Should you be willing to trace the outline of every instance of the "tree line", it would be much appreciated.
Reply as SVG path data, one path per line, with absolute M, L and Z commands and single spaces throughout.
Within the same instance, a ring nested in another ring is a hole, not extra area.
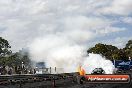
M 111 45 L 104 44 L 100 43 L 96 44 L 95 46 L 88 49 L 87 52 L 88 53 L 90 53 L 99 54 L 110 60 L 127 60 L 132 59 L 132 40 L 129 40 L 125 46 L 125 47 L 120 49 L 115 46 Z
M 0 66 L 11 66 L 9 67 L 21 66 L 21 65 L 23 62 L 25 66 L 30 66 L 31 64 L 31 62 L 29 58 L 29 54 L 28 51 L 20 50 L 19 51 L 14 53 L 11 51 L 11 47 L 8 41 L 5 39 L 1 37 L 0 38 Z

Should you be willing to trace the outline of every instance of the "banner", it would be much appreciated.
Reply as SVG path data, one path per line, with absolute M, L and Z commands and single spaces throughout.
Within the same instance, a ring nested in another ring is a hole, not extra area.
M 85 75 L 86 81 L 90 83 L 129 83 L 130 81 L 130 75 L 114 75 L 110 74 L 112 75 L 104 74 L 106 75 Z
M 120 68 L 125 70 L 129 70 L 130 69 L 132 65 L 132 61 L 128 61 L 118 60 L 114 60 L 113 63 L 115 67 L 116 68 Z

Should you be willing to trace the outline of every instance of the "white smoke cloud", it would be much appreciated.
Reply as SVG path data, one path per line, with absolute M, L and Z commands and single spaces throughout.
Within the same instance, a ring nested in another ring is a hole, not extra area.
M 82 56 L 83 56 L 84 53 L 83 52 L 84 48 L 79 45 L 78 45 L 71 41 L 71 39 L 68 39 L 62 36 L 53 35 L 49 35 L 41 38 L 37 38 L 30 46 L 30 50 L 31 56 L 34 61 L 42 61 L 46 62 L 46 66 L 49 67 L 53 67 L 64 68 L 65 73 L 66 72 L 71 72 L 76 70 L 79 65 L 79 62 L 81 65 L 81 60 L 83 60 Z
M 107 74 L 112 74 L 114 70 L 114 65 L 113 64 L 110 60 L 106 60 L 105 58 L 100 55 L 96 54 L 88 54 L 90 55 L 86 58 L 85 59 L 83 62 L 82 66 L 83 70 L 84 68 L 87 74 L 93 73 L 91 72 L 96 68 L 102 68 L 105 72 Z
M 42 61 L 46 62 L 46 67 L 50 67 L 54 68 L 55 67 L 59 68 L 63 68 L 63 72 L 76 72 L 79 66 L 81 66 L 85 69 L 87 73 L 91 73 L 91 71 L 98 67 L 98 68 L 101 67 L 105 70 L 106 74 L 111 74 L 113 71 L 114 67 L 111 61 L 107 60 L 99 55 L 93 54 L 89 54 L 89 56 L 87 56 L 85 49 L 86 47 L 79 45 L 71 39 L 66 38 L 62 36 L 54 35 L 49 35 L 44 37 L 38 38 L 30 45 L 30 52 L 32 60 L 37 61 Z

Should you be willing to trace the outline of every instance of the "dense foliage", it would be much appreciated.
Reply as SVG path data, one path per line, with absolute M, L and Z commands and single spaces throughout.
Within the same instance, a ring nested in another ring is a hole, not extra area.
M 30 62 L 31 64 L 29 57 L 28 51 L 27 51 L 23 49 L 24 50 L 19 50 L 19 52 L 12 53 L 11 49 L 10 51 L 11 46 L 9 45 L 8 41 L 4 39 L 1 37 L 0 38 L 0 66 L 7 66 L 7 65 L 12 67 L 16 66 L 20 66 L 23 62 L 25 65 L 26 66 L 30 66 Z
M 9 44 L 7 40 L 6 40 L 1 37 L 0 38 L 0 57 L 3 57 L 10 54 L 11 52 L 11 50 L 9 50 L 11 47 Z
M 122 49 L 118 49 L 117 47 L 110 45 L 103 44 L 99 43 L 97 44 L 93 47 L 87 50 L 87 53 L 91 53 L 100 54 L 103 56 L 104 56 L 108 59 L 113 60 L 113 59 L 118 60 L 127 60 L 132 58 L 132 40 L 129 40 L 125 47 Z

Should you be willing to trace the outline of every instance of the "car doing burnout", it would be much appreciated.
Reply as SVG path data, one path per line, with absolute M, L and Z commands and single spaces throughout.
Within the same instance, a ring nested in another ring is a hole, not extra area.
M 101 68 L 95 68 L 92 72 L 91 74 L 105 74 L 105 71 Z

